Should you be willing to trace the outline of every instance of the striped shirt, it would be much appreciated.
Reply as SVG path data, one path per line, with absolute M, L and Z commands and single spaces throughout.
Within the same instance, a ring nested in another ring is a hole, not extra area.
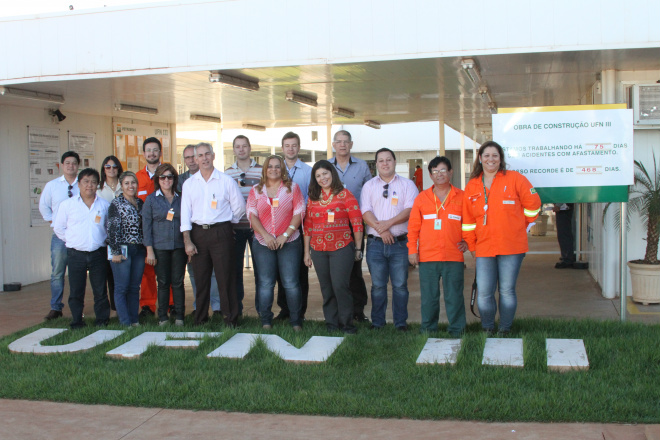
M 304 234 L 311 237 L 310 246 L 314 251 L 333 251 L 343 248 L 352 242 L 351 225 L 354 232 L 362 232 L 363 228 L 361 212 L 357 201 L 350 191 L 344 189 L 329 200 L 331 196 L 327 196 L 322 190 L 321 194 L 324 205 L 317 201 L 308 200 L 306 216 L 304 222 Z
M 256 184 L 251 190 L 248 198 L 247 207 L 247 215 L 250 219 L 256 216 L 269 234 L 276 237 L 287 231 L 293 216 L 300 214 L 304 219 L 305 211 L 305 205 L 303 196 L 297 184 L 292 183 L 291 192 L 288 191 L 285 185 L 281 183 L 276 196 L 278 202 L 277 207 L 273 207 L 273 203 L 267 195 L 265 187 L 263 188 L 261 193 L 257 191 Z M 259 243 L 266 246 L 266 242 L 261 234 L 255 230 L 254 234 Z M 297 228 L 289 237 L 287 242 L 292 242 L 300 236 L 299 232 Z
M 238 185 L 245 202 L 247 202 L 248 197 L 253 186 L 259 183 L 262 173 L 262 167 L 253 158 L 248 169 L 245 173 L 238 167 L 237 162 L 234 163 L 225 170 L 225 174 L 235 180 Z M 246 213 L 239 221 L 233 225 L 234 229 L 250 229 L 250 224 Z
M 363 186 L 361 196 L 360 206 L 363 215 L 368 211 L 372 212 L 378 221 L 388 220 L 395 217 L 404 210 L 412 208 L 414 201 L 418 194 L 417 188 L 411 180 L 395 174 L 392 180 L 388 183 L 384 182 L 379 176 L 374 177 Z M 396 237 L 407 233 L 408 227 L 408 221 L 392 226 L 389 231 L 392 235 Z M 376 230 L 367 225 L 366 227 L 367 233 L 376 236 L 380 236 Z M 384 196 L 387 191 L 387 197 Z M 383 187 L 387 186 L 387 190 Z

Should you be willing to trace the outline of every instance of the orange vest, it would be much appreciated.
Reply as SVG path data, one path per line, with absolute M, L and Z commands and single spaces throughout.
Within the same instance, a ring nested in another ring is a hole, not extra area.
M 463 201 L 463 191 L 452 186 L 443 209 L 442 200 L 438 200 L 433 191 L 433 186 L 419 194 L 415 199 L 408 222 L 408 242 L 409 254 L 419 253 L 419 262 L 444 261 L 464 262 L 463 254 L 458 248 L 458 243 L 462 241 L 461 228 L 461 221 Z M 436 219 L 441 221 L 439 230 L 435 229 Z
M 136 174 L 138 181 L 138 188 L 137 197 L 144 201 L 149 194 L 153 193 L 155 190 L 153 179 L 149 177 L 149 174 L 146 167 L 139 170 Z
M 484 188 L 481 175 L 469 181 L 464 191 L 463 214 L 463 238 L 468 244 L 470 251 L 476 251 L 476 257 L 493 257 L 499 255 L 508 255 L 524 253 L 528 252 L 527 230 L 528 224 L 534 221 L 540 212 L 541 201 L 536 191 L 526 177 L 515 171 L 507 171 L 505 175 L 500 170 L 494 178 L 490 190 Z M 486 195 L 488 195 L 488 209 L 484 210 Z M 484 215 L 486 215 L 486 224 L 484 224 Z

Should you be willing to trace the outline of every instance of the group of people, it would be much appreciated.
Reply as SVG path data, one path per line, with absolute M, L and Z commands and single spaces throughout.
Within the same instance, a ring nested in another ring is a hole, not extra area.
M 162 148 L 157 138 L 146 139 L 142 146 L 147 165 L 137 173 L 123 172 L 120 161 L 112 155 L 103 161 L 101 173 L 89 168 L 78 173 L 79 156 L 71 151 L 62 156 L 63 176 L 46 184 L 39 206 L 45 220 L 52 222 L 51 259 L 51 310 L 46 320 L 62 316 L 63 280 L 65 267 L 69 266 L 71 327 L 81 327 L 87 272 L 94 295 L 96 325 L 107 325 L 111 308 L 116 310 L 121 325 L 139 326 L 139 317 L 157 312 L 160 325 L 183 325 L 185 313 L 184 277 L 187 265 L 195 298 L 194 324 L 200 325 L 209 320 L 209 308 L 229 326 L 235 327 L 244 307 L 243 254 L 250 245 L 255 277 L 255 307 L 264 329 L 271 329 L 275 319 L 287 319 L 295 332 L 301 330 L 307 308 L 309 289 L 308 270 L 314 266 L 320 285 L 327 330 L 356 333 L 356 322 L 369 322 L 363 311 L 369 297 L 361 270 L 364 251 L 371 276 L 371 328 L 377 330 L 385 327 L 389 283 L 392 287 L 392 310 L 395 329 L 408 330 L 408 266 L 419 266 L 421 292 L 422 332 L 438 331 L 440 296 L 439 283 L 442 279 L 449 334 L 458 338 L 465 329 L 464 282 L 464 253 L 468 251 L 476 258 L 478 305 L 484 331 L 493 334 L 498 306 L 494 296 L 499 285 L 499 335 L 509 333 L 516 310 L 516 279 L 527 248 L 527 227 L 539 214 L 541 202 L 533 187 L 523 175 L 507 169 L 502 148 L 493 141 L 483 143 L 465 192 L 451 185 L 452 163 L 445 157 L 435 157 L 427 167 L 433 185 L 421 192 L 423 177 L 416 171 L 414 181 L 396 174 L 396 154 L 386 147 L 375 152 L 377 175 L 373 177 L 366 162 L 351 155 L 353 143 L 350 133 L 342 129 L 333 136 L 334 158 L 316 162 L 312 168 L 299 160 L 300 137 L 291 131 L 282 138 L 282 155 L 271 155 L 260 165 L 252 158 L 249 138 L 239 135 L 232 141 L 236 162 L 223 173 L 212 165 L 216 154 L 209 143 L 186 146 L 183 159 L 189 171 L 179 176 L 172 165 L 160 162 Z M 274 301 L 281 309 L 276 318 L 272 310 Z

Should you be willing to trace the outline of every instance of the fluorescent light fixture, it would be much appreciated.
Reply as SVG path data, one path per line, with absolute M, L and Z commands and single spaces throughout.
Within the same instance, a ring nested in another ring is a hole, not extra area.
M 287 91 L 285 98 L 288 101 L 298 103 L 298 104 L 315 108 L 318 106 L 317 99 L 312 97 L 295 92 L 291 91 Z
M 497 114 L 498 112 L 498 108 L 496 103 L 494 102 L 490 102 L 488 106 L 489 106 L 489 111 L 490 109 L 491 114 Z
M 471 58 L 466 58 L 461 60 L 461 65 L 463 69 L 466 73 L 471 81 L 475 86 L 479 86 L 482 80 L 480 72 L 478 67 L 475 61 Z
M 356 114 L 352 111 L 344 108 L 338 107 L 333 107 L 333 114 L 341 117 L 350 118 L 354 118 Z
M 219 83 L 243 90 L 250 91 L 259 91 L 259 82 L 256 80 L 252 80 L 234 76 L 219 72 L 220 71 L 211 71 L 209 77 L 209 81 L 213 83 Z
M 491 130 L 492 126 L 492 124 L 490 123 L 477 123 L 479 124 L 475 124 L 476 129 Z
M 478 93 L 479 93 L 484 103 L 488 104 L 494 101 L 491 94 L 490 93 L 488 86 L 484 85 L 484 86 L 479 87 Z
M 115 111 L 121 111 L 146 114 L 155 115 L 159 114 L 158 113 L 158 109 L 134 105 L 120 103 L 115 106 Z
M 242 128 L 245 129 L 260 131 L 265 131 L 267 127 L 263 126 L 254 124 L 245 123 L 247 124 L 242 124 Z
M 48 102 L 59 104 L 64 104 L 64 97 L 61 95 L 47 93 L 27 90 L 0 86 L 0 95 L 5 96 Z
M 364 123 L 364 125 L 368 126 L 368 127 L 376 129 L 380 129 L 381 128 L 381 124 L 375 121 L 369 120 L 365 120 Z
M 190 120 L 203 121 L 215 123 L 221 123 L 221 119 L 220 117 L 205 115 L 195 114 L 191 114 L 190 116 Z

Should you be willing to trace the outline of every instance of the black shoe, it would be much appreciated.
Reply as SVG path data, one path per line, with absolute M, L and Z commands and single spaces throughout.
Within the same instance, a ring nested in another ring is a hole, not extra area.
M 402 326 L 396 327 L 396 330 L 403 332 L 407 332 L 408 331 L 408 327 L 409 326 L 406 325 Z
M 351 328 L 343 328 L 342 331 L 345 334 L 356 334 L 357 332 L 357 328 L 353 327 Z
M 361 313 L 355 313 L 354 316 L 354 321 L 358 323 L 368 323 L 370 322 L 363 312 L 359 312 Z
M 51 310 L 50 311 L 44 318 L 47 321 L 53 320 L 63 316 L 63 314 L 61 311 Z
M 573 263 L 565 262 L 566 261 L 561 261 L 555 264 L 555 269 L 560 269 L 571 268 L 573 267 Z
M 372 324 L 370 327 L 370 330 L 381 330 L 382 328 L 383 327 L 379 327 Z
M 147 306 L 143 306 L 139 315 L 140 318 L 145 318 L 151 316 L 155 316 L 155 313 Z
M 280 311 L 280 312 L 274 319 L 274 320 L 278 321 L 282 320 L 281 321 L 287 320 L 290 318 L 290 314 L 289 313 Z
M 224 318 L 221 311 L 217 310 L 219 311 L 213 311 L 211 318 L 213 320 L 223 320 Z

